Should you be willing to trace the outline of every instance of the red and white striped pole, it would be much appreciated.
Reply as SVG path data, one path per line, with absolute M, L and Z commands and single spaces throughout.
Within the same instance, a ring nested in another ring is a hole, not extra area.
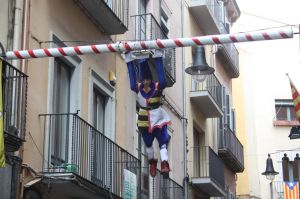
M 25 59 L 47 57 L 53 57 L 70 56 L 90 54 L 95 54 L 116 52 L 120 53 L 128 51 L 155 49 L 173 48 L 182 47 L 202 45 L 224 44 L 229 43 L 249 42 L 253 41 L 272 40 L 278 39 L 293 38 L 293 31 L 292 27 L 285 27 L 287 28 L 269 30 L 263 31 L 256 31 L 244 33 L 229 34 L 223 35 L 213 35 L 197 37 L 186 38 L 166 39 L 160 39 L 148 41 L 123 42 L 119 42 L 111 44 L 88 45 L 84 46 L 67 47 L 42 49 L 9 51 L 5 53 L 7 59 Z

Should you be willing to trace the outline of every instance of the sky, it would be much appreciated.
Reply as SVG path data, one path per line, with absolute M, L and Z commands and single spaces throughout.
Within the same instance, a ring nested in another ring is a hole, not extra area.
M 256 65 L 259 65 L 257 70 L 259 74 L 257 75 L 266 75 L 266 74 L 275 76 L 280 80 L 276 86 L 281 87 L 279 86 L 286 87 L 286 83 L 282 86 L 282 82 L 289 82 L 285 74 L 288 73 L 298 89 L 300 89 L 300 51 L 299 34 L 295 34 L 293 39 L 289 39 L 268 41 L 251 42 L 236 44 L 237 47 L 242 49 L 251 54 L 256 61 Z M 231 32 L 233 33 L 238 32 L 242 32 L 279 27 L 290 25 L 296 25 L 300 24 L 300 11 L 299 13 L 300 4 L 300 0 L 286 0 L 282 1 L 274 0 L 236 0 L 241 12 L 241 16 L 233 26 Z M 300 31 L 296 26 L 295 31 Z

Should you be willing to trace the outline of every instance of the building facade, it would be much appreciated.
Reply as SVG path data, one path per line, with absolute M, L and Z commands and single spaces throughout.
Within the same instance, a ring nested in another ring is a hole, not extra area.
M 148 171 L 148 163 L 144 156 L 144 149 L 141 138 L 136 129 L 136 96 L 130 89 L 126 65 L 122 55 L 113 53 L 90 56 L 79 56 L 28 60 L 10 65 L 5 62 L 5 66 L 13 68 L 20 77 L 28 78 L 28 83 L 20 82 L 24 94 L 18 97 L 17 82 L 7 83 L 15 93 L 4 95 L 10 99 L 28 99 L 11 105 L 11 109 L 15 111 L 11 118 L 21 117 L 27 127 L 14 125 L 7 117 L 7 134 L 21 134 L 19 147 L 14 143 L 7 153 L 17 157 L 18 169 L 11 171 L 15 164 L 7 157 L 7 163 L 11 165 L 1 169 L 1 182 L 12 181 L 11 185 L 0 183 L 4 190 L 9 187 L 6 192 L 1 192 L 1 198 L 127 198 L 136 194 L 138 198 L 182 198 L 183 160 L 182 107 L 183 95 L 177 95 L 178 90 L 182 90 L 181 70 L 180 69 L 181 51 L 172 49 L 166 53 L 164 61 L 169 86 L 166 90 L 163 105 L 174 123 L 169 129 L 170 142 L 168 146 L 169 150 L 169 160 L 172 171 L 168 177 L 162 176 L 159 171 L 155 178 L 150 178 Z M 174 27 L 180 26 L 180 15 L 174 14 L 180 12 L 180 3 L 174 4 L 169 1 L 131 1 L 127 0 L 93 1 L 70 0 L 66 1 L 23 1 L 5 1 L 10 10 L 0 13 L 7 16 L 20 9 L 20 18 L 13 18 L 22 25 L 18 34 L 22 34 L 21 43 L 13 47 L 11 35 L 15 30 L 10 28 L 12 18 L 0 20 L 7 29 L 1 30 L 1 40 L 5 41 L 5 50 L 19 49 L 54 48 L 102 43 L 108 44 L 113 42 L 178 37 L 182 32 Z M 135 179 L 128 188 L 123 185 L 127 183 L 125 176 Z M 110 82 L 109 74 L 117 79 Z M 12 3 L 20 2 L 20 8 Z M 155 150 L 155 156 L 159 156 L 159 150 Z M 5 137 L 6 142 L 11 141 Z M 6 174 L 9 169 L 10 175 Z
M 236 174 L 244 171 L 244 163 L 243 146 L 237 136 L 235 121 L 236 121 L 234 107 L 232 101 L 232 79 L 239 77 L 239 54 L 234 44 L 206 46 L 205 49 L 206 60 L 209 66 L 216 70 L 213 74 L 205 76 L 194 76 L 187 78 L 187 87 L 186 92 L 187 100 L 188 136 L 188 169 L 190 181 L 190 185 L 189 192 L 190 198 L 236 198 Z M 203 1 L 191 0 L 186 7 L 185 23 L 186 36 L 189 37 L 205 35 L 229 34 L 231 25 L 240 17 L 240 11 L 236 1 L 213 1 L 215 0 Z M 185 48 L 186 60 L 184 65 L 189 66 L 194 63 L 200 56 L 197 52 L 197 48 Z
M 118 53 L 52 58 L 42 58 L 18 61 L 4 62 L 7 69 L 3 75 L 6 79 L 4 96 L 8 103 L 5 127 L 5 142 L 8 166 L 0 170 L 1 182 L 11 182 L 0 184 L 6 192 L 1 192 L 0 198 L 111 198 L 164 198 L 184 198 L 183 181 L 187 181 L 189 198 L 236 198 L 236 174 L 244 170 L 243 146 L 237 137 L 234 107 L 232 101 L 232 79 L 239 76 L 239 55 L 234 44 L 205 46 L 207 63 L 216 70 L 213 75 L 197 77 L 185 75 L 184 71 L 197 57 L 197 48 L 181 48 L 165 50 L 164 63 L 168 86 L 165 90 L 162 105 L 173 120 L 168 130 L 170 140 L 168 146 L 171 171 L 168 177 L 158 172 L 155 178 L 149 177 L 148 164 L 142 139 L 136 129 L 136 95 L 130 91 L 128 74 L 123 55 Z M 63 54 L 62 47 L 83 45 L 106 44 L 122 41 L 163 39 L 229 33 L 231 25 L 238 19 L 240 12 L 235 0 L 222 1 L 206 0 L 175 1 L 171 0 L 89 0 L 44 1 L 34 0 L 5 1 L 9 9 L 3 9 L 1 22 L 5 28 L 0 34 L 5 50 L 18 49 L 55 48 Z M 155 156 L 159 157 L 158 143 L 154 143 Z M 16 26 L 11 28 L 12 20 Z M 10 80 L 18 76 L 16 81 Z

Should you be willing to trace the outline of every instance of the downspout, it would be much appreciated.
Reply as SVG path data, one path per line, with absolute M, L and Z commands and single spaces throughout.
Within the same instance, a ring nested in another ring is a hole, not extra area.
M 13 31 L 14 29 L 13 38 L 13 50 L 18 49 L 19 49 L 20 39 L 21 29 L 20 31 L 21 25 L 20 27 L 21 21 L 21 17 L 22 11 L 21 4 L 21 0 L 15 0 L 14 17 L 14 26 Z M 17 60 L 13 60 L 12 63 L 13 66 L 17 66 Z
M 184 177 L 183 181 L 184 195 L 184 199 L 188 199 L 189 187 L 189 181 L 187 167 L 187 127 L 186 108 L 186 91 L 185 72 L 185 48 L 182 48 L 182 86 L 183 106 L 183 116 L 182 121 L 183 141 L 183 149 Z M 181 0 L 181 37 L 184 37 L 184 0 Z
M 21 0 L 15 0 L 15 3 L 13 11 L 14 12 L 13 31 L 13 41 L 12 50 L 17 49 L 19 48 L 20 43 L 21 27 L 22 17 L 21 19 L 22 11 L 22 4 Z M 22 173 L 21 164 L 20 167 L 20 173 L 16 174 L 18 177 L 19 181 L 17 182 L 16 189 L 16 198 L 20 198 L 20 197 L 22 194 L 22 187 L 19 182 L 20 181 L 22 181 Z M 15 155 L 17 155 L 21 160 L 22 162 L 23 152 L 23 147 L 21 146 L 19 150 Z M 20 63 L 18 60 L 13 60 L 12 63 L 12 65 L 18 68 L 20 68 L 21 67 L 17 64 Z M 13 116 L 18 118 L 17 121 L 20 121 L 21 117 L 22 117 L 21 112 L 18 112 L 18 115 L 15 115 Z M 11 97 L 13 98 L 17 97 L 15 95 Z M 15 111 L 13 110 L 12 112 L 14 113 Z M 16 105 L 19 106 L 20 106 L 20 104 Z M 15 86 L 16 85 L 12 86 L 15 87 Z
M 22 40 L 21 49 L 29 49 L 29 24 L 30 6 L 30 0 L 23 0 L 23 19 L 22 36 Z M 21 62 L 21 71 L 26 74 L 27 74 L 28 65 L 28 61 L 26 59 L 22 59 Z
M 22 19 L 23 23 L 22 28 L 21 49 L 29 49 L 29 44 L 28 46 L 29 38 L 29 24 L 30 4 L 30 0 L 23 0 L 23 14 Z M 17 194 L 18 195 L 17 198 L 23 198 L 23 188 L 24 190 L 23 181 L 24 171 L 22 167 L 21 166 L 21 170 L 20 177 L 21 181 L 20 181 Z M 28 62 L 28 60 L 22 58 L 21 63 L 20 69 L 23 73 L 27 74 Z M 19 150 L 19 156 L 21 159 L 23 165 L 23 159 L 24 145 L 22 145 Z M 23 117 L 22 116 L 20 111 L 20 116 L 17 117 L 19 118 Z M 26 136 L 26 132 L 24 131 L 24 137 Z M 26 107 L 27 105 L 27 101 L 25 105 Z M 22 104 L 19 104 L 19 106 L 22 106 Z M 17 2 L 20 1 L 22 0 L 17 0 Z M 19 36 L 21 34 L 18 34 L 18 38 Z M 27 96 L 22 96 L 23 98 Z M 25 127 L 25 130 L 26 131 L 26 125 Z M 15 45 L 19 45 L 19 43 L 18 44 Z M 13 48 L 16 49 L 18 48 Z M 19 41 L 19 37 L 18 40 Z

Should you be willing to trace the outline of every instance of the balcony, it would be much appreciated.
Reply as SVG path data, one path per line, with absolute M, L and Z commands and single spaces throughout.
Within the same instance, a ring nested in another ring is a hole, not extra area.
M 220 83 L 214 74 L 211 75 L 207 76 L 206 79 L 201 82 L 196 80 L 193 76 L 192 79 L 192 89 L 190 92 L 190 99 L 192 103 L 198 111 L 199 111 L 207 118 L 221 117 L 223 115 L 222 108 L 222 87 Z
M 190 0 L 189 6 L 189 10 L 196 20 L 196 21 L 203 32 L 204 35 L 211 35 L 220 34 L 221 32 L 222 24 L 225 20 L 224 9 L 223 2 L 216 0 Z
M 152 197 L 158 199 L 182 199 L 183 197 L 183 187 L 181 186 L 173 180 L 167 177 L 167 179 L 158 169 L 155 178 L 154 183 L 152 186 L 154 187 Z
M 203 194 L 209 197 L 224 197 L 226 194 L 225 188 L 224 173 L 224 165 L 222 161 L 218 156 L 211 148 L 206 146 L 202 147 L 197 146 L 193 148 L 193 175 L 191 179 L 192 186 Z
M 220 58 L 226 71 L 230 78 L 237 78 L 239 75 L 239 54 L 234 44 L 221 44 L 223 45 L 218 45 L 218 49 L 217 54 Z
M 219 141 L 219 146 L 218 153 L 221 158 L 230 169 L 234 172 L 243 172 L 244 170 L 244 161 L 243 146 L 238 139 L 231 129 L 226 125 L 223 126 L 225 126 L 223 130 L 222 129 L 220 130 Z
M 140 161 L 135 157 L 119 146 L 81 118 L 75 114 L 40 114 L 41 126 L 44 130 L 45 139 L 44 144 L 44 162 L 42 175 L 45 176 L 40 181 L 32 185 L 42 193 L 46 193 L 48 189 L 48 184 L 51 182 L 52 193 L 58 192 L 68 198 L 80 198 L 95 199 L 101 196 L 108 198 L 120 198 L 124 197 L 124 176 L 125 170 L 130 171 L 136 181 L 136 186 L 131 189 L 137 192 L 139 184 L 138 181 L 139 175 Z
M 27 76 L 19 70 L 7 62 L 2 60 L 0 60 L 2 63 L 2 80 L 3 102 L 3 116 L 4 126 L 5 148 L 5 152 L 14 152 L 18 150 L 24 141 L 25 137 L 26 123 L 27 94 Z
M 160 25 L 153 15 L 150 13 L 146 14 L 144 14 L 131 16 L 131 17 L 136 28 L 135 33 L 135 40 L 139 41 L 144 40 L 166 39 L 169 37 L 165 34 Z M 167 86 L 170 87 L 176 82 L 176 53 L 175 48 L 171 49 L 165 49 L 165 57 L 163 60 L 163 62 L 167 78 Z M 152 73 L 153 78 L 156 79 L 156 73 Z M 155 63 L 151 64 L 151 70 L 154 71 L 153 67 Z
M 128 22 L 129 0 L 87 0 L 89 1 L 83 0 L 73 0 L 89 18 L 100 30 L 107 34 L 111 35 L 118 34 L 124 34 L 127 30 Z

